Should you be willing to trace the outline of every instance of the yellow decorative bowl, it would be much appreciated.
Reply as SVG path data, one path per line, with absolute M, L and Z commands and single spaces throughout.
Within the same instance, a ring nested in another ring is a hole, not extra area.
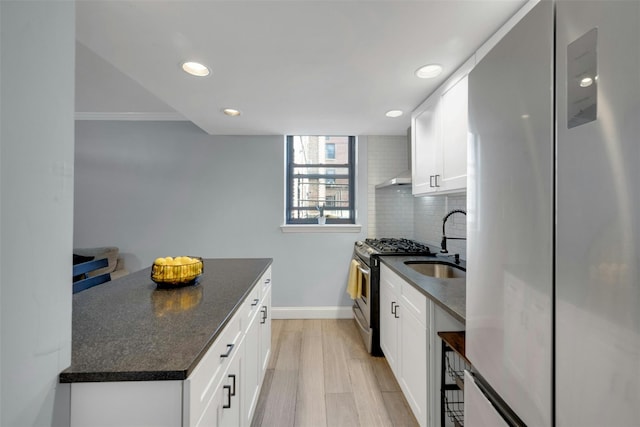
M 151 278 L 160 288 L 170 288 L 193 285 L 197 284 L 203 272 L 203 263 L 202 258 L 196 257 L 179 256 L 174 258 L 170 257 L 162 258 L 157 258 L 152 265 L 151 274 Z

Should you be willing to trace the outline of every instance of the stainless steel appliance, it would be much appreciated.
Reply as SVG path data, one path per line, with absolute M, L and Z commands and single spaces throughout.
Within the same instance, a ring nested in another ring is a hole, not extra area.
M 640 426 L 640 214 L 640 143 L 640 1 L 571 1 L 539 2 L 476 66 L 469 76 L 469 115 L 471 134 L 469 152 L 466 353 L 473 366 L 465 384 L 465 426 L 525 425 L 530 426 Z
M 429 246 L 409 239 L 401 238 L 387 238 L 373 239 L 367 238 L 364 242 L 359 241 L 354 244 L 353 259 L 357 261 L 363 279 L 362 288 L 362 296 L 354 301 L 353 308 L 354 316 L 368 351 L 374 356 L 383 356 L 380 348 L 379 311 L 379 300 L 380 256 L 407 255 L 434 255 Z

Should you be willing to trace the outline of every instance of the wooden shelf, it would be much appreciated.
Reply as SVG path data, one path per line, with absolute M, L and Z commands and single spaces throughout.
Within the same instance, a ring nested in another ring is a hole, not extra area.
M 438 332 L 438 336 L 452 349 L 468 363 L 470 363 L 465 354 L 465 331 L 454 331 L 450 332 Z

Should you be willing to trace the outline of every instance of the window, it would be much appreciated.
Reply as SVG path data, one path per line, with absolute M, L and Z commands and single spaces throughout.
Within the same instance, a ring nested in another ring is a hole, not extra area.
M 286 224 L 315 224 L 320 213 L 319 208 L 323 208 L 328 224 L 355 224 L 355 136 L 287 136 L 287 186 Z
M 336 158 L 336 144 L 334 143 L 325 143 L 325 159 L 330 160 L 335 160 Z

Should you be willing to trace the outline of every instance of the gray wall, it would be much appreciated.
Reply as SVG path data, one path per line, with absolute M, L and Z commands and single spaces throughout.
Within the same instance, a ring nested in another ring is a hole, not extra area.
M 280 136 L 210 136 L 189 122 L 131 122 L 77 121 L 76 128 L 74 247 L 118 246 L 124 256 L 127 269 L 134 271 L 147 267 L 159 256 L 193 255 L 207 257 L 273 257 L 273 307 L 350 306 L 351 302 L 345 292 L 347 273 L 354 241 L 366 237 L 366 138 L 362 139 L 359 151 L 359 166 L 361 203 L 358 222 L 363 224 L 362 233 L 281 233 L 284 213 L 284 138 Z
M 0 83 L 0 236 L 0 302 L 1 306 L 0 425 L 10 427 L 69 425 L 69 387 L 57 385 L 58 373 L 70 365 L 71 331 L 71 304 L 73 184 L 74 46 L 75 11 L 73 1 L 6 1 L 0 1 L 1 54 Z

